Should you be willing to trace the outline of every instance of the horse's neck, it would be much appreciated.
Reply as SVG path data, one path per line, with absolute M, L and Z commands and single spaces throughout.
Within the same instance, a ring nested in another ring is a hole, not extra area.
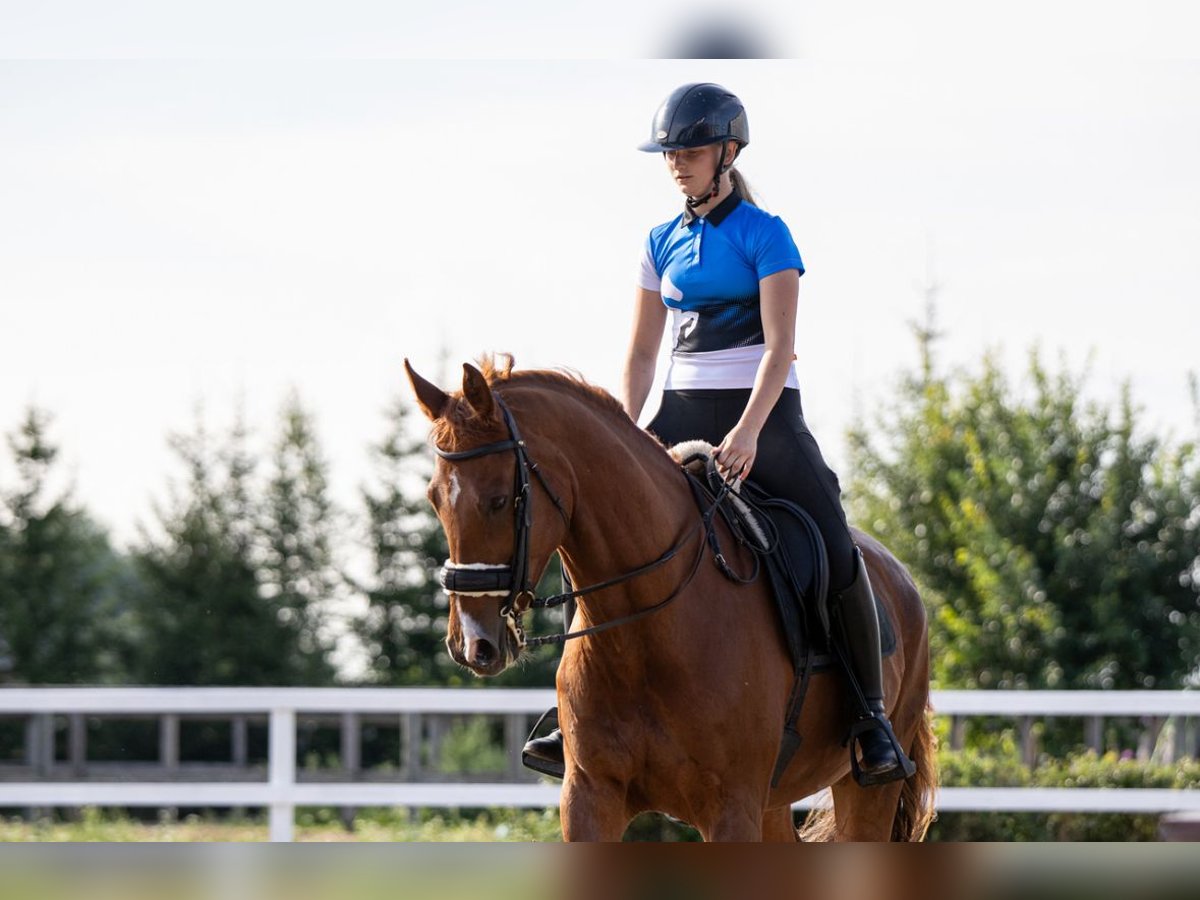
M 654 603 L 680 582 L 699 548 L 699 521 L 695 504 L 685 479 L 674 462 L 627 421 L 584 432 L 572 430 L 567 442 L 560 445 L 573 471 L 576 494 L 570 529 L 561 551 L 576 587 L 606 581 L 645 566 L 682 541 L 686 542 L 670 563 L 602 593 L 603 609 L 593 608 L 586 596 L 582 603 L 587 617 L 603 621 Z M 693 529 L 698 535 L 687 539 Z

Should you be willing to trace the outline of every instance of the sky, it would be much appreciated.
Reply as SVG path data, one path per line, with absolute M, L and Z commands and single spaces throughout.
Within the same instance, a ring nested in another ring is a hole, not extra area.
M 1127 379 L 1151 429 L 1183 438 L 1196 433 L 1186 380 L 1198 363 L 1200 271 L 1200 14 L 1181 2 L 1013 3 L 981 16 L 959 2 L 804 4 L 792 12 L 751 4 L 741 22 L 763 51 L 793 58 L 748 60 L 657 59 L 718 13 L 691 6 L 605 5 L 606 15 L 535 1 L 502 18 L 495 3 L 448 3 L 411 22 L 394 5 L 356 0 L 329 15 L 321 4 L 172 4 L 66 2 L 0 5 L 0 431 L 11 432 L 31 403 L 50 411 L 77 499 L 127 544 L 180 473 L 166 439 L 192 429 L 200 406 L 209 429 L 221 431 L 240 407 L 258 441 L 274 436 L 282 401 L 293 388 L 315 416 L 338 500 L 350 506 L 369 471 L 367 445 L 383 436 L 385 407 L 407 391 L 402 360 L 450 388 L 461 364 L 491 350 L 513 352 L 518 368 L 565 366 L 616 392 L 630 326 L 637 258 L 647 231 L 682 208 L 660 158 L 636 151 L 662 98 L 685 81 L 719 81 L 748 106 L 751 140 L 739 164 L 765 206 L 788 223 L 809 269 L 801 281 L 796 354 L 807 417 L 833 466 L 844 470 L 844 432 L 857 412 L 875 413 L 917 358 L 909 324 L 923 317 L 928 285 L 935 284 L 942 364 L 970 366 L 991 349 L 1018 380 L 1032 346 L 1078 370 L 1089 364 L 1092 395 L 1110 403 Z

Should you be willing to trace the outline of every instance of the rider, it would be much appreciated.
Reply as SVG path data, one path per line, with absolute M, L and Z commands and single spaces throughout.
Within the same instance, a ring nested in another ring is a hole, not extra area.
M 638 149 L 663 153 L 669 173 L 687 200 L 682 214 L 650 231 L 641 262 L 635 313 L 623 380 L 622 403 L 636 422 L 652 385 L 661 338 L 670 314 L 674 345 L 660 408 L 647 428 L 669 445 L 698 437 L 714 443 L 717 464 L 726 477 L 751 477 L 769 493 L 797 502 L 819 525 L 828 553 L 832 605 L 842 622 L 857 680 L 867 703 L 858 724 L 861 782 L 875 785 L 910 775 L 915 769 L 896 743 L 885 711 L 879 625 L 872 591 L 862 557 L 851 536 L 840 498 L 840 487 L 803 418 L 793 351 L 799 281 L 805 267 L 785 222 L 757 207 L 734 161 L 748 142 L 747 117 L 739 98 L 712 82 L 679 86 L 664 102 L 653 119 L 651 138 Z M 525 746 L 525 763 L 540 771 L 562 774 L 562 738 L 558 730 Z

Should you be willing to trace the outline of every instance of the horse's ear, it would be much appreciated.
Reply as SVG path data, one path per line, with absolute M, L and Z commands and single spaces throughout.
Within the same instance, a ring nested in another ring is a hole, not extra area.
M 472 365 L 464 362 L 463 369 L 463 381 L 462 388 L 464 397 L 478 416 L 485 418 L 494 417 L 495 405 L 491 389 L 482 373 Z
M 450 399 L 447 394 L 415 372 L 406 357 L 404 363 L 409 380 L 422 412 L 432 421 L 441 418 Z

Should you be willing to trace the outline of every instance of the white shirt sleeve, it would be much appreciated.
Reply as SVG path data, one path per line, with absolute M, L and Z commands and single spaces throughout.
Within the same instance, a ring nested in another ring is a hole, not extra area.
M 654 260 L 650 251 L 649 240 L 643 244 L 637 281 L 638 286 L 646 290 L 657 292 L 661 290 L 661 279 L 657 272 Z

